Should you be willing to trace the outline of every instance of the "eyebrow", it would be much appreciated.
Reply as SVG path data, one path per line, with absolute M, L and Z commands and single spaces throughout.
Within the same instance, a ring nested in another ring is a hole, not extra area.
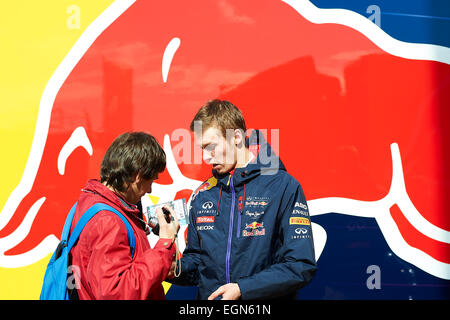
M 212 144 L 214 143 L 212 142 L 206 142 L 208 143 L 204 143 L 201 145 L 201 149 L 203 149 Z
M 205 142 L 202 141 L 202 143 L 200 147 L 203 149 L 209 145 L 215 143 L 212 141 L 208 141 L 208 140 Z

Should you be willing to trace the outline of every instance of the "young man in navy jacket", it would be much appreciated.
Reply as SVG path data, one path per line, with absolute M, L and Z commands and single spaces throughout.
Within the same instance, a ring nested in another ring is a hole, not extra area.
M 306 200 L 299 182 L 288 173 L 278 156 L 273 151 L 259 131 L 253 131 L 248 139 L 245 138 L 246 126 L 241 111 L 228 101 L 212 100 L 199 110 L 190 125 L 198 144 L 203 150 L 203 159 L 212 166 L 213 176 L 203 183 L 195 192 L 191 199 L 189 216 L 190 222 L 187 235 L 187 243 L 181 261 L 181 276 L 168 281 L 181 285 L 198 285 L 198 299 L 259 299 L 296 298 L 297 290 L 311 281 L 316 270 L 316 264 L 311 225 Z

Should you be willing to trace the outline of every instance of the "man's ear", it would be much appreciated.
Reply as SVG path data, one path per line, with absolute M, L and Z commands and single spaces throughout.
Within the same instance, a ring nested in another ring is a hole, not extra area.
M 244 134 L 242 130 L 240 129 L 235 129 L 234 131 L 235 145 L 239 147 L 240 147 L 244 144 L 245 140 Z
M 134 180 L 135 183 L 139 183 L 142 179 L 142 177 L 141 172 L 138 172 L 135 177 Z

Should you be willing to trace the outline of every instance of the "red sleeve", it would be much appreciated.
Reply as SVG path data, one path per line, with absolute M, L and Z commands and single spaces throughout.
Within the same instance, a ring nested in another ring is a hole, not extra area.
M 116 215 L 99 213 L 87 231 L 86 241 L 91 251 L 86 272 L 84 281 L 87 285 L 96 299 L 146 299 L 152 291 L 164 281 L 170 268 L 175 252 L 175 246 L 167 239 L 160 239 L 153 249 L 149 249 L 143 252 L 136 248 L 134 258 L 132 258 L 125 225 Z M 135 245 L 138 246 L 138 238 Z

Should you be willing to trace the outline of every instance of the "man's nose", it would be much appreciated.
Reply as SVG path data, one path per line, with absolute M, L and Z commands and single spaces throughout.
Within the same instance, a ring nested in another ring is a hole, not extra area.
M 203 153 L 203 161 L 204 159 L 205 163 L 210 164 L 212 159 L 212 156 L 210 151 L 208 151 L 204 150 Z

